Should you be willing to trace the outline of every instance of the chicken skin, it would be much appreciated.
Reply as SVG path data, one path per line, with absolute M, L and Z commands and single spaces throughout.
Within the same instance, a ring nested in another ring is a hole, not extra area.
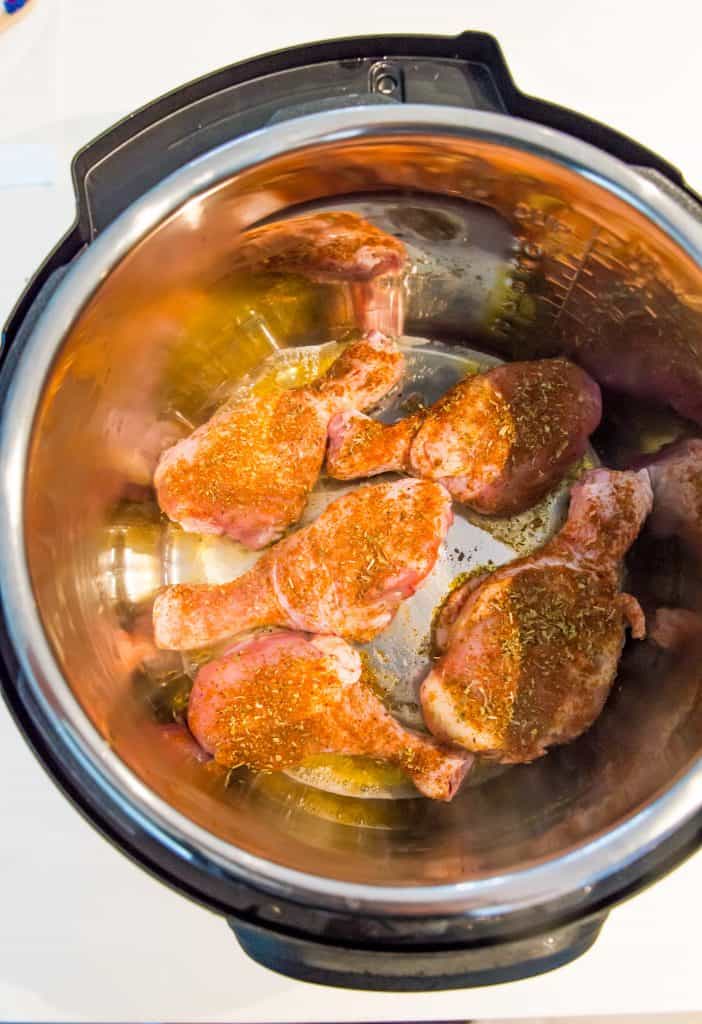
M 285 631 L 258 635 L 247 638 L 218 659 L 200 669 L 189 700 L 188 725 L 199 743 L 223 765 L 274 771 L 300 766 L 308 757 L 323 753 L 372 756 L 403 767 L 421 794 L 436 800 L 451 801 L 474 758 L 464 751 L 447 749 L 431 738 L 410 731 L 394 719 L 363 679 L 361 659 L 356 650 L 339 638 Z
M 461 381 L 431 407 L 388 426 L 353 411 L 338 414 L 330 421 L 327 472 L 341 481 L 395 470 L 442 482 L 456 499 L 480 513 L 508 515 L 527 510 L 557 484 L 576 460 L 584 454 L 590 436 L 602 417 L 599 386 L 581 369 L 562 358 L 507 364 Z
M 660 537 L 678 536 L 698 560 L 702 560 L 702 440 L 694 438 L 676 442 L 667 446 L 646 464 L 654 494 L 653 510 L 647 527 L 653 534 Z
M 395 342 L 376 331 L 347 346 L 324 375 L 306 387 L 262 394 L 248 391 L 238 394 L 201 427 L 162 454 L 153 479 L 159 504 L 168 517 L 190 532 L 225 534 L 255 550 L 276 541 L 300 517 L 323 464 L 329 419 L 340 410 L 372 407 L 396 384 L 403 371 L 404 360 Z
M 383 484 L 367 485 L 334 500 L 313 524 L 292 534 L 263 555 L 247 573 L 225 585 L 174 585 L 158 594 L 152 611 L 157 646 L 167 649 L 191 649 L 206 646 L 251 629 L 272 625 L 310 632 L 329 633 L 365 643 L 387 627 L 403 601 L 413 594 L 432 570 L 452 520 L 451 497 L 441 484 L 407 478 Z
M 434 735 L 505 763 L 528 762 L 544 754 L 551 745 L 568 742 L 584 732 L 599 715 L 614 681 L 628 620 L 634 636 L 643 637 L 646 625 L 638 601 L 620 590 L 622 562 L 651 508 L 652 496 L 647 472 L 621 472 L 600 469 L 589 471 L 573 489 L 568 519 L 561 531 L 539 551 L 489 574 L 470 580 L 451 595 L 440 615 L 435 638 L 442 657 L 421 684 L 421 703 L 426 723 Z
M 253 229 L 242 236 L 233 255 L 233 270 L 242 270 L 295 273 L 319 283 L 348 283 L 357 324 L 364 330 L 378 329 L 401 335 L 403 314 L 401 289 L 386 287 L 387 278 L 397 278 L 405 266 L 407 254 L 403 243 L 351 211 L 329 211 L 299 216 Z

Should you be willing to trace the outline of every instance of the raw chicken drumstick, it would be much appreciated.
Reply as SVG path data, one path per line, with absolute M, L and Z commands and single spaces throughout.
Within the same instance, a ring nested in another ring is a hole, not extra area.
M 168 517 L 187 530 L 203 533 L 226 534 L 255 550 L 272 542 L 300 518 L 323 464 L 329 419 L 340 410 L 372 407 L 395 385 L 402 373 L 404 360 L 395 342 L 377 332 L 350 344 L 322 377 L 305 387 L 271 394 L 239 393 L 194 433 L 163 453 L 153 477 L 159 504 Z
M 360 327 L 366 330 L 375 328 L 401 335 L 403 314 L 401 288 L 387 288 L 384 278 L 399 275 L 405 266 L 407 254 L 403 243 L 356 214 L 346 211 L 330 211 L 299 216 L 253 229 L 241 236 L 233 256 L 233 269 L 295 273 L 321 283 L 345 283 L 349 285 L 356 318 Z
M 199 671 L 189 700 L 188 722 L 193 735 L 221 764 L 273 771 L 299 766 L 306 758 L 322 753 L 365 755 L 389 761 L 404 768 L 420 792 L 429 798 L 447 801 L 454 796 L 474 758 L 464 751 L 446 749 L 432 739 L 406 729 L 392 717 L 362 678 L 359 653 L 340 638 L 284 631 L 250 637 Z
M 653 510 L 647 528 L 655 535 L 660 537 L 679 536 L 683 542 L 698 559 L 702 560 L 702 440 L 694 438 L 676 442 L 666 447 L 646 464 L 654 494 Z
M 153 614 L 156 644 L 167 649 L 196 649 L 257 627 L 277 626 L 312 632 L 331 633 L 364 643 L 388 626 L 402 601 L 413 594 L 432 570 L 452 518 L 450 494 L 438 483 L 408 479 L 363 487 L 334 500 L 313 524 L 292 534 L 263 555 L 247 573 L 226 585 L 174 585 L 156 597 Z
M 570 466 L 584 454 L 590 433 L 596 428 L 602 415 L 599 386 L 581 369 L 562 358 L 507 364 L 462 380 L 429 409 L 387 426 L 353 411 L 337 414 L 330 423 L 327 470 L 332 477 L 344 480 L 395 470 L 442 482 L 457 500 L 482 513 L 510 515 L 528 509 L 558 483 Z
M 426 723 L 436 736 L 506 763 L 527 762 L 544 754 L 549 746 L 570 741 L 586 730 L 600 713 L 614 679 L 628 621 L 635 637 L 643 637 L 645 625 L 639 602 L 620 590 L 622 561 L 651 508 L 652 494 L 646 470 L 636 473 L 598 469 L 588 472 L 573 489 L 567 524 L 541 550 L 482 577 L 470 580 L 450 597 L 440 615 L 435 639 L 443 655 L 421 685 L 421 702 Z

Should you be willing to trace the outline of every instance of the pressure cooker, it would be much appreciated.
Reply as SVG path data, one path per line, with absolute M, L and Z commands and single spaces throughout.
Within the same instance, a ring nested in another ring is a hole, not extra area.
M 672 356 L 702 376 L 702 225 L 700 201 L 673 166 L 613 129 L 517 90 L 494 38 L 470 31 L 456 38 L 392 36 L 336 40 L 274 53 L 209 74 L 138 110 L 83 149 L 73 162 L 77 220 L 32 277 L 2 335 L 0 451 L 2 691 L 19 728 L 63 793 L 106 838 L 152 875 L 225 918 L 250 957 L 285 975 L 325 984 L 373 989 L 418 990 L 489 984 L 544 972 L 583 954 L 595 940 L 611 907 L 667 872 L 699 845 L 702 816 L 702 672 L 693 652 L 664 653 L 645 643 L 628 644 L 605 712 L 587 735 L 539 760 L 467 787 L 454 802 L 332 800 L 283 777 L 222 783 L 143 698 L 143 653 L 132 629 L 171 565 L 193 556 L 186 535 L 160 534 L 134 497 L 145 490 L 137 456 L 182 382 L 232 356 L 255 364 L 257 336 L 269 330 L 259 303 L 242 299 L 234 310 L 219 287 L 237 239 L 248 227 L 311 208 L 363 209 L 429 259 L 430 269 L 408 290 L 407 333 L 472 346 L 503 360 L 565 353 L 586 366 L 594 349 L 616 366 L 644 338 L 651 381 Z M 604 373 L 605 417 L 592 445 L 604 463 L 620 467 L 690 428 L 672 410 L 610 390 Z M 643 535 L 628 564 L 637 591 L 654 604 L 695 606 L 702 598 L 698 569 L 673 537 L 663 542 Z M 284 319 L 275 296 L 264 299 L 279 319 L 279 346 L 327 340 L 296 308 Z M 174 344 L 186 353 L 178 373 L 168 358 Z

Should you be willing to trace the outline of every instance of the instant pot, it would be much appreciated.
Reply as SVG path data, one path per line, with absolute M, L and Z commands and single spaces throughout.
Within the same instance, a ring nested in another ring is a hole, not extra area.
M 181 544 L 168 563 L 189 558 L 187 538 L 158 534 L 143 513 L 150 439 L 183 382 L 170 361 L 174 346 L 197 350 L 190 374 L 217 362 L 196 345 L 204 334 L 228 345 L 261 329 L 260 307 L 228 306 L 220 288 L 239 234 L 254 224 L 311 208 L 374 208 L 376 219 L 426 258 L 408 287 L 407 333 L 469 344 L 504 360 L 567 352 L 605 385 L 605 418 L 592 443 L 604 463 L 619 467 L 696 428 L 666 403 L 665 380 L 672 364 L 691 390 L 702 386 L 702 224 L 699 201 L 674 167 L 612 129 L 517 91 L 495 40 L 478 32 L 451 38 L 396 36 L 339 40 L 275 53 L 217 71 L 139 110 L 86 147 L 73 161 L 77 222 L 42 264 L 15 307 L 3 333 L 0 465 L 3 694 L 19 726 L 53 779 L 95 827 L 152 875 L 227 919 L 247 954 L 276 971 L 314 982 L 372 989 L 416 990 L 478 985 L 524 977 L 568 962 L 593 944 L 611 906 L 655 880 L 698 846 L 702 821 L 702 671 L 694 650 L 667 652 L 633 641 L 624 651 L 615 688 L 602 717 L 581 740 L 463 791 L 450 806 L 421 801 L 326 801 L 290 780 L 237 778 L 224 786 L 181 735 L 146 711 L 139 685 L 150 642 L 136 628 L 163 576 L 164 545 Z M 662 542 L 643 533 L 629 562 L 630 586 L 646 606 L 702 606 L 698 568 L 674 537 Z M 325 341 L 331 324 L 284 316 L 275 294 L 264 299 L 279 319 L 282 345 Z M 642 347 L 635 398 L 617 373 Z

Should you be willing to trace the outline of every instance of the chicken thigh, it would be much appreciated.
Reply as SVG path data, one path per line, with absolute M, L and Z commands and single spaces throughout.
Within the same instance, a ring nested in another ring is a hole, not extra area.
M 223 765 L 274 771 L 300 766 L 308 757 L 323 753 L 372 756 L 402 766 L 422 794 L 437 800 L 451 800 L 474 759 L 464 751 L 447 749 L 435 741 L 407 729 L 393 718 L 362 677 L 361 657 L 341 638 L 284 631 L 249 637 L 219 658 L 200 669 L 189 700 L 188 723 L 195 738 Z
M 403 314 L 401 289 L 388 286 L 388 278 L 396 278 L 404 268 L 407 256 L 403 243 L 356 214 L 348 211 L 328 211 L 299 216 L 253 229 L 242 236 L 233 255 L 233 270 L 242 270 L 296 273 L 316 282 L 348 284 L 358 325 L 364 330 L 379 329 L 401 335 Z
M 457 500 L 482 513 L 509 515 L 528 509 L 558 483 L 571 465 L 584 454 L 590 433 L 596 428 L 602 415 L 599 386 L 581 369 L 562 358 L 507 364 L 461 381 L 429 409 L 387 426 L 353 411 L 337 414 L 330 422 L 327 470 L 332 477 L 344 480 L 395 470 L 442 482 Z
M 436 642 L 443 655 L 421 685 L 421 702 L 426 723 L 434 735 L 506 763 L 528 762 L 542 755 L 551 745 L 570 741 L 586 730 L 600 713 L 614 679 L 628 621 L 635 637 L 643 637 L 645 624 L 639 602 L 620 590 L 622 561 L 651 508 L 652 495 L 647 472 L 619 472 L 599 468 L 587 473 L 573 489 L 567 524 L 541 550 L 482 577 L 470 580 L 450 597 L 443 608 L 436 631 Z
M 260 394 L 247 390 L 237 395 L 202 426 L 163 454 L 153 477 L 159 504 L 167 516 L 187 530 L 203 533 L 226 534 L 250 548 L 258 549 L 277 539 L 300 518 L 323 463 L 329 419 L 340 410 L 373 406 L 394 386 L 402 373 L 404 360 L 395 342 L 376 331 L 349 345 L 321 378 L 303 388 Z
M 246 574 L 225 585 L 177 585 L 166 588 L 155 600 L 153 619 L 157 646 L 168 649 L 190 649 L 206 646 L 256 627 L 277 626 L 310 632 L 332 633 L 364 643 L 387 627 L 403 601 L 414 593 L 432 569 L 452 519 L 450 495 L 440 484 L 406 478 L 394 482 L 364 486 L 333 501 L 312 525 L 298 531 L 271 548 Z

